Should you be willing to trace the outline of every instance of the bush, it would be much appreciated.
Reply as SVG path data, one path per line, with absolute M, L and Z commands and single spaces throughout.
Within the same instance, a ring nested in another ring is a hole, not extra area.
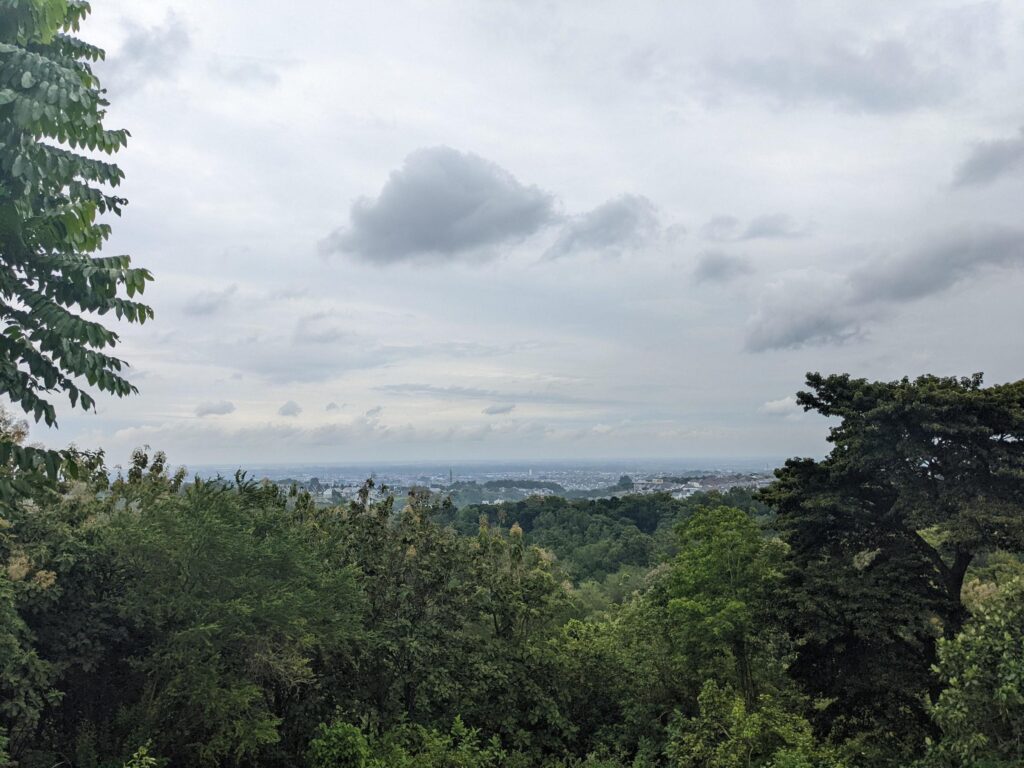
M 329 725 L 321 723 L 317 730 L 318 736 L 311 741 L 307 755 L 307 763 L 310 768 L 365 768 L 370 753 L 367 741 L 360 729 L 353 725 L 342 722 L 336 722 Z
M 467 727 L 458 716 L 448 733 L 415 725 L 399 726 L 369 740 L 357 726 L 342 722 L 319 725 L 317 737 L 310 742 L 307 758 L 308 768 L 514 768 L 518 765 L 527 765 L 502 749 L 496 736 L 485 742 L 480 738 L 479 730 Z
M 775 700 L 763 695 L 754 707 L 748 708 L 739 694 L 708 680 L 698 698 L 700 713 L 694 718 L 678 718 L 672 727 L 668 754 L 676 768 L 841 768 L 840 764 L 825 750 L 818 748 L 807 720 L 800 715 L 789 711 Z

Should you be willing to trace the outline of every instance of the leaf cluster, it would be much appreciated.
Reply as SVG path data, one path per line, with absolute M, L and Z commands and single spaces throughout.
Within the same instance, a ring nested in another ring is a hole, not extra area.
M 103 51 L 82 41 L 75 34 L 91 7 L 80 0 L 3 0 L 0 4 L 0 323 L 0 391 L 36 420 L 54 426 L 58 420 L 52 395 L 65 395 L 73 407 L 94 408 L 96 390 L 121 397 L 137 391 L 124 375 L 125 363 L 108 352 L 118 343 L 118 335 L 96 318 L 109 314 L 126 321 L 142 323 L 154 316 L 151 308 L 135 299 L 153 277 L 146 269 L 132 268 L 129 256 L 97 256 L 112 230 L 100 217 L 106 214 L 120 215 L 126 201 L 114 192 L 125 175 L 108 157 L 127 145 L 128 131 L 103 127 L 108 102 L 91 65 L 103 57 Z M 62 464 L 74 472 L 72 455 L 31 449 L 17 451 L 8 445 L 0 459 L 10 458 L 22 472 L 43 470 L 54 481 Z M 9 504 L 17 486 L 0 477 L 0 496 Z

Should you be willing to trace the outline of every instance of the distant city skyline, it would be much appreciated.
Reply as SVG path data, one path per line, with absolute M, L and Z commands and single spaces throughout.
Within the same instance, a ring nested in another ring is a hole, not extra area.
M 687 471 L 703 472 L 726 471 L 761 471 L 773 469 L 784 462 L 785 457 L 667 458 L 642 458 L 630 457 L 583 460 L 567 459 L 489 461 L 485 460 L 419 461 L 373 461 L 334 463 L 330 462 L 262 463 L 241 466 L 228 462 L 195 465 L 189 469 L 205 476 L 220 473 L 226 475 L 240 468 L 251 475 L 264 474 L 273 478 L 286 475 L 309 477 L 331 474 L 337 476 L 348 474 L 362 481 L 373 474 L 398 473 L 405 475 L 428 473 L 451 476 L 455 481 L 461 477 L 490 475 L 508 477 L 537 471 L 538 476 L 553 472 L 589 470 L 620 473 L 639 470 L 651 474 Z
M 124 463 L 135 445 L 166 451 L 172 464 L 585 459 L 613 456 L 821 456 L 828 420 L 797 409 L 793 397 L 808 370 L 877 378 L 984 373 L 989 384 L 1024 378 L 1024 224 L 1019 220 L 1024 181 L 1024 5 L 1010 2 L 716 3 L 357 3 L 301 0 L 282 13 L 280 3 L 103 0 L 83 26 L 82 37 L 107 49 L 109 59 L 96 67 L 112 101 L 107 126 L 129 128 L 133 137 L 119 157 L 129 204 L 105 254 L 127 253 L 156 276 L 146 294 L 156 321 L 119 331 L 139 397 L 99 400 L 97 414 L 59 410 L 60 431 L 33 426 L 31 440 L 105 448 L 112 463 Z

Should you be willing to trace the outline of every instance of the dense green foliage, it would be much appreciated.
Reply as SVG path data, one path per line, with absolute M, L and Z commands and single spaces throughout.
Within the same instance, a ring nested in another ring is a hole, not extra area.
M 182 764 L 215 764 L 226 756 L 245 757 L 279 740 L 279 725 L 315 680 L 315 665 L 334 649 L 353 640 L 359 602 L 352 570 L 325 562 L 323 538 L 276 494 L 250 483 L 197 483 L 181 490 L 181 477 L 166 477 L 160 455 L 149 465 L 140 453 L 131 477 L 102 492 L 91 484 L 74 484 L 57 502 L 43 506 L 25 505 L 6 520 L 9 537 L 3 552 L 8 592 L 12 592 L 31 648 L 7 685 L 19 691 L 22 702 L 5 720 L 15 755 L 33 755 L 44 741 L 57 754 L 73 754 L 81 764 L 95 764 L 98 755 L 130 753 L 151 739 L 156 753 Z
M 347 508 L 318 509 L 307 498 L 282 495 L 275 487 L 244 481 L 183 484 L 181 473 L 168 477 L 163 457 L 139 453 L 127 476 L 106 487 L 101 476 L 28 502 L 6 520 L 4 546 L 5 643 L 15 651 L 1 681 L 12 695 L 2 720 L 20 765 L 48 765 L 67 755 L 74 765 L 93 766 L 128 760 L 142 746 L 174 765 L 289 765 L 302 758 L 311 764 L 479 766 L 560 764 L 619 765 L 628 758 L 659 764 L 701 708 L 698 697 L 707 680 L 743 699 L 755 684 L 758 698 L 800 721 L 799 698 L 761 638 L 771 623 L 767 589 L 776 580 L 780 543 L 764 536 L 750 515 L 729 507 L 701 508 L 680 524 L 677 556 L 650 574 L 622 607 L 596 614 L 579 608 L 577 591 L 546 552 L 527 545 L 521 528 L 495 529 L 485 523 L 470 537 L 434 522 L 452 511 L 436 499 L 415 496 L 403 511 L 367 486 L 361 499 Z M 724 577 L 712 565 L 722 551 L 735 555 L 742 567 Z
M 700 508 L 710 505 L 734 506 L 760 518 L 769 517 L 769 509 L 744 489 L 733 489 L 724 493 L 699 493 L 680 501 L 666 494 L 616 496 L 595 500 L 568 499 L 554 496 L 533 497 L 523 501 L 492 505 L 474 505 L 453 509 L 439 520 L 451 524 L 462 533 L 472 533 L 482 515 L 493 525 L 518 522 L 528 543 L 544 548 L 556 555 L 565 571 L 578 582 L 601 581 L 621 571 L 624 566 L 635 566 L 647 569 L 675 552 L 674 525 Z
M 699 714 L 695 717 L 679 719 L 670 729 L 670 741 L 667 752 L 677 768 L 745 768 L 752 765 L 768 765 L 774 768 L 840 768 L 843 764 L 833 751 L 816 744 L 810 724 L 802 716 L 783 706 L 770 696 L 762 696 L 755 702 L 745 702 L 741 696 L 721 688 L 713 681 L 707 681 L 698 697 Z
M 1000 589 L 996 596 L 980 605 L 961 633 L 950 640 L 940 640 L 937 670 L 944 689 L 932 707 L 933 716 L 945 736 L 931 747 L 929 758 L 934 766 L 982 765 L 994 768 L 1007 768 L 1024 764 L 1024 582 L 1019 577 Z
M 0 0 L 0 320 L 0 391 L 38 421 L 56 424 L 56 411 L 48 396 L 56 392 L 67 396 L 74 407 L 91 408 L 95 401 L 83 384 L 121 397 L 136 390 L 122 375 L 123 362 L 104 351 L 118 342 L 118 335 L 94 318 L 111 313 L 123 320 L 142 323 L 153 315 L 151 308 L 132 299 L 152 277 L 145 269 L 131 269 L 129 256 L 95 256 L 110 235 L 110 226 L 98 219 L 105 213 L 119 214 L 127 201 L 111 193 L 124 176 L 116 164 L 97 158 L 97 153 L 111 155 L 126 144 L 128 132 L 102 126 L 107 102 L 91 67 L 104 53 L 72 35 L 90 9 L 84 0 Z M 72 464 L 71 456 L 6 442 L 0 443 L 0 464 L 14 463 L 23 473 L 44 470 L 54 479 L 61 464 Z M 0 499 L 9 503 L 14 492 L 25 492 L 19 473 L 0 478 Z
M 457 716 L 449 732 L 445 732 L 418 726 L 404 726 L 393 729 L 382 736 L 367 736 L 358 728 L 343 721 L 320 726 L 317 737 L 311 741 L 307 759 L 310 768 L 502 768 L 517 758 L 503 749 L 495 736 L 485 743 L 480 737 L 479 730 L 467 728 Z

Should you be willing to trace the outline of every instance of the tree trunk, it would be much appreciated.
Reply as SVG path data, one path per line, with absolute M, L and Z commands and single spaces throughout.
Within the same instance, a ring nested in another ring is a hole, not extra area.
M 949 605 L 949 609 L 945 617 L 943 630 L 946 637 L 951 637 L 959 631 L 965 621 L 967 613 L 960 597 L 967 569 L 974 558 L 974 553 L 956 546 L 953 564 L 947 564 L 937 549 L 931 545 L 916 531 L 909 531 L 911 540 L 920 552 L 926 556 L 933 564 L 944 584 Z
M 973 553 L 963 550 L 957 547 L 953 564 L 949 568 L 947 575 L 947 590 L 951 605 L 951 614 L 945 628 L 945 635 L 950 638 L 959 631 L 967 617 L 967 612 L 962 602 L 962 589 L 967 570 L 974 557 Z
M 734 643 L 734 652 L 737 668 L 737 675 L 739 679 L 739 685 L 748 711 L 752 709 L 756 702 L 757 697 L 752 674 L 748 644 L 746 638 L 740 637 Z

